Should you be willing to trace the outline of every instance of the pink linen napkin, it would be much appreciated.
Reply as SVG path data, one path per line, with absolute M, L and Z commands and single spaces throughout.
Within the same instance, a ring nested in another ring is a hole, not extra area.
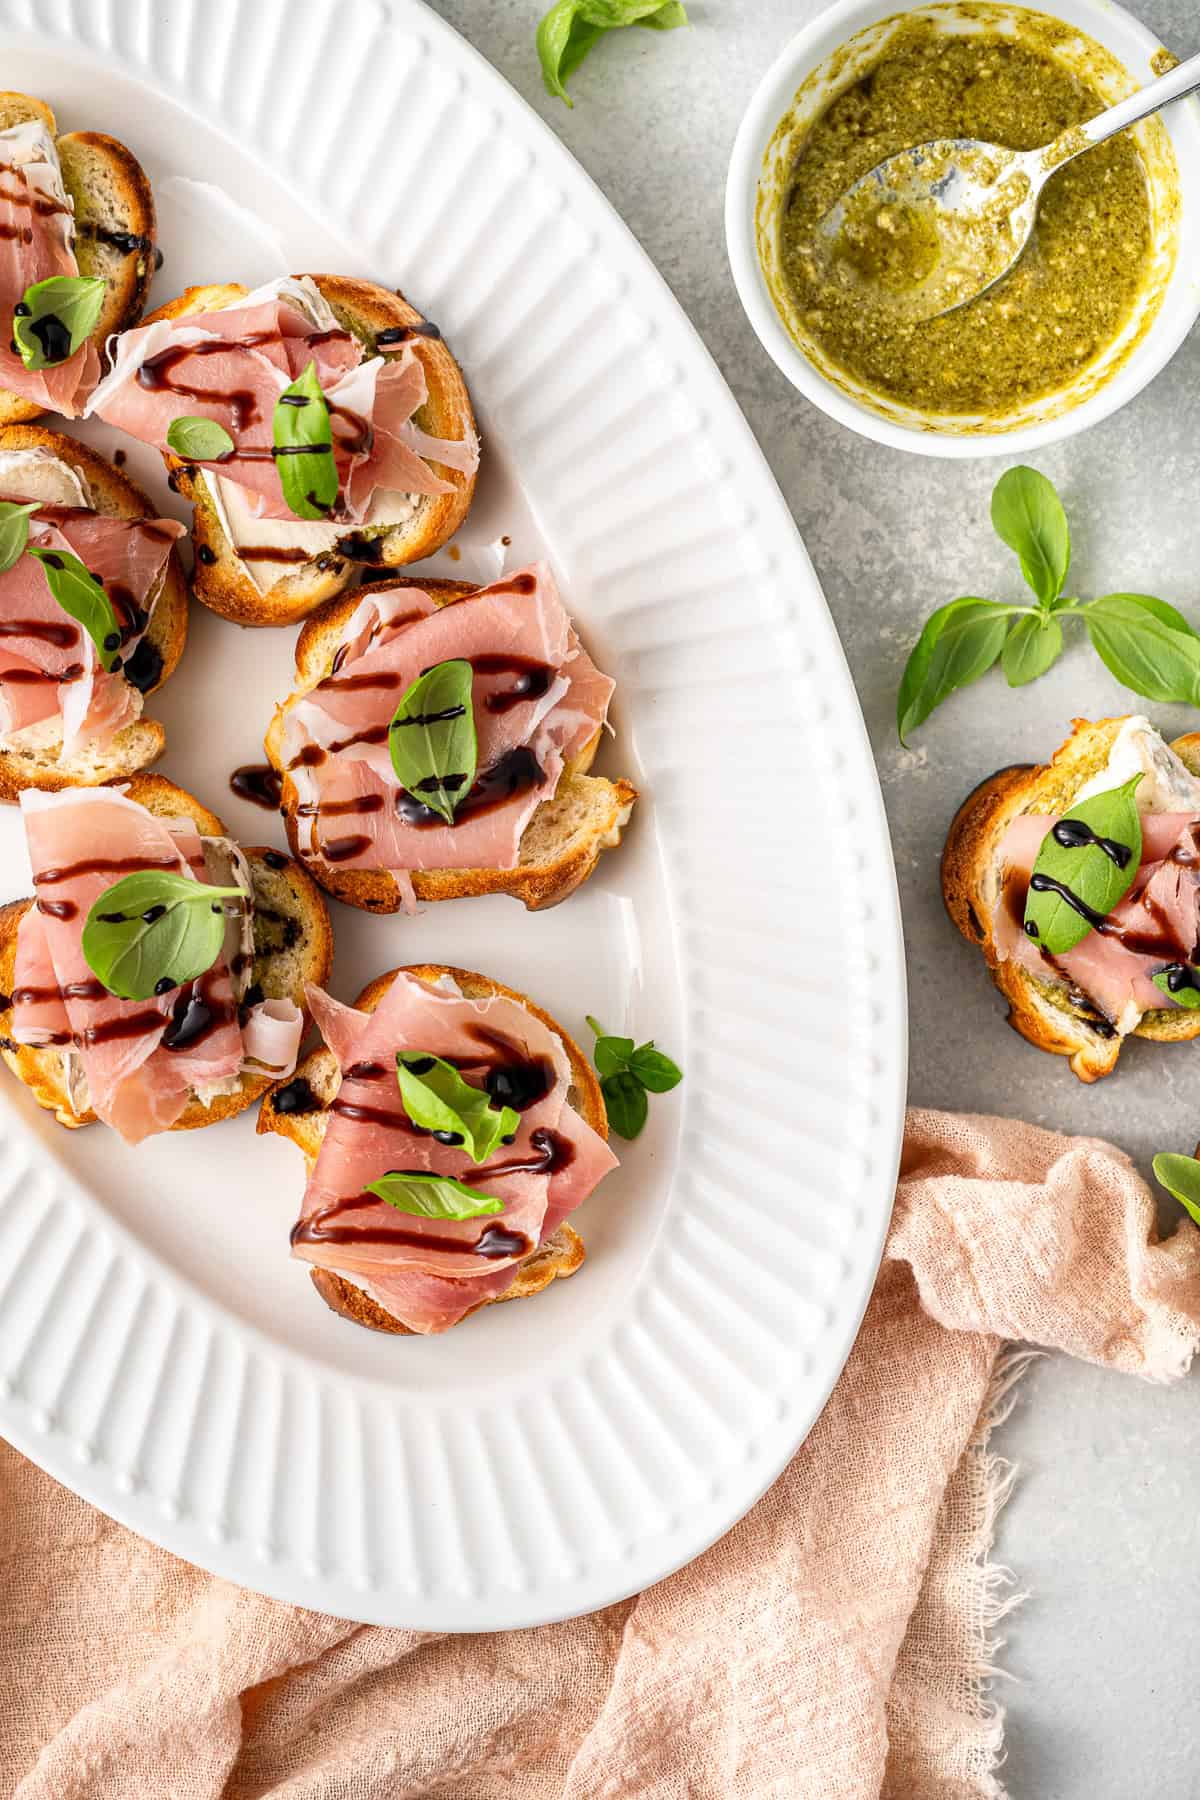
M 1150 1193 L 1120 1151 L 1008 1121 L 911 1112 L 894 1220 L 879 1280 L 851 1358 L 815 1429 L 783 1475 L 739 1526 L 689 1567 L 632 1600 L 581 1619 L 533 1630 L 460 1637 L 360 1626 L 267 1600 L 178 1561 L 101 1516 L 9 1449 L 0 1449 L 0 1768 L 17 1800 L 401 1800 L 434 1795 L 460 1800 L 794 1800 L 967 1800 L 1003 1794 L 995 1773 L 1004 1720 L 987 1687 L 1002 1599 L 987 1554 L 1008 1474 L 987 1446 L 1022 1358 L 1004 1352 L 1008 1342 L 1049 1347 L 1157 1381 L 1183 1374 L 1200 1338 L 1200 1233 L 1189 1222 L 1160 1244 Z

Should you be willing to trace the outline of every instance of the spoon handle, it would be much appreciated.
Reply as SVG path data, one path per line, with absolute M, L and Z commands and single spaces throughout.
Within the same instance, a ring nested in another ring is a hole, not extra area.
M 1082 141 L 1076 154 L 1101 142 L 1158 110 L 1170 102 L 1200 88 L 1200 55 L 1194 55 L 1148 85 L 1074 129 Z

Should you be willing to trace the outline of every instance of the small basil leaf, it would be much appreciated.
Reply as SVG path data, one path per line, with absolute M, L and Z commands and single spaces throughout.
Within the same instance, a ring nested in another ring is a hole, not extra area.
M 466 1082 L 450 1063 L 429 1053 L 402 1051 L 396 1057 L 398 1083 L 405 1110 L 413 1124 L 433 1132 L 453 1134 L 460 1139 L 476 1164 L 485 1162 L 502 1139 L 514 1136 L 520 1126 L 520 1116 L 512 1107 L 493 1108 L 489 1093 Z
M 107 282 L 101 277 L 55 276 L 29 286 L 14 312 L 13 339 L 24 366 L 31 371 L 59 365 L 69 359 L 90 337 L 100 319 L 107 291 Z
M 118 657 L 121 643 L 121 627 L 107 592 L 79 559 L 71 553 L 30 546 L 29 553 L 41 563 L 51 595 L 60 607 L 86 630 L 95 645 L 102 667 L 110 671 Z
M 682 1081 L 682 1072 L 674 1061 L 656 1049 L 651 1040 L 637 1049 L 629 1061 L 629 1068 L 646 1089 L 655 1093 L 668 1092 Z
M 1182 702 L 1200 706 L 1200 639 L 1183 616 L 1167 603 L 1150 596 L 1117 593 L 1092 600 L 1084 609 L 1084 619 L 1094 648 L 1115 678 L 1139 694 L 1161 703 Z
M 593 1058 L 598 1073 L 603 1077 L 626 1068 L 634 1049 L 634 1040 L 629 1037 L 613 1036 L 605 1033 L 599 1023 L 590 1015 L 586 1015 L 587 1022 L 597 1037 Z
M 620 1071 L 605 1077 L 601 1083 L 609 1125 L 622 1139 L 631 1140 L 637 1137 L 645 1125 L 648 1113 L 648 1103 L 646 1090 L 641 1081 L 630 1071 Z
M 1070 534 L 1066 514 L 1053 484 L 1041 473 L 1023 465 L 1008 470 L 995 485 L 991 506 L 992 523 L 999 537 L 1018 554 L 1026 581 L 1043 606 L 1050 607 L 1062 591 L 1070 563 Z
M 0 501 L 0 574 L 13 567 L 25 550 L 28 541 L 30 516 L 38 510 L 39 503 L 21 503 Z
M 1200 986 L 1196 984 L 1198 971 L 1189 965 L 1176 963 L 1151 977 L 1153 984 L 1185 1010 L 1200 1010 Z
M 365 1190 L 399 1211 L 411 1215 L 439 1219 L 462 1220 L 503 1212 L 504 1208 L 501 1200 L 450 1177 L 419 1171 L 390 1171 L 373 1182 L 366 1184 Z
M 1152 1166 L 1155 1177 L 1187 1211 L 1196 1222 L 1200 1225 L 1200 1163 L 1193 1157 L 1171 1153 L 1159 1153 L 1154 1157 Z
M 246 898 L 240 887 L 214 887 L 166 870 L 145 870 L 126 876 L 102 893 L 90 908 L 82 933 L 82 952 L 89 967 L 110 993 L 124 999 L 143 1000 L 198 977 L 213 965 L 221 951 L 225 935 L 224 900 Z
M 1008 620 L 1016 608 L 973 597 L 960 597 L 931 614 L 909 658 L 902 679 L 897 702 L 897 728 L 902 743 L 953 691 L 978 679 L 995 663 L 1003 648 Z
M 1025 910 L 1025 928 L 1038 947 L 1052 955 L 1065 954 L 1094 928 L 1087 914 L 1107 916 L 1118 903 L 1136 878 L 1142 847 L 1141 821 L 1134 794 L 1142 776 L 1141 772 L 1117 788 L 1094 795 L 1068 810 L 1044 839 L 1034 863 Z
M 689 23 L 681 0 L 557 0 L 538 24 L 536 41 L 545 87 L 550 94 L 573 106 L 565 84 L 600 37 L 610 30 L 636 24 L 660 31 L 675 29 Z
M 1063 646 L 1063 635 L 1060 623 L 1051 615 L 1030 613 L 1017 618 L 1008 631 L 1002 655 L 1002 668 L 1010 686 L 1021 686 L 1036 679 L 1048 671 L 1061 653 Z
M 167 446 L 176 454 L 189 460 L 218 462 L 235 451 L 234 439 L 219 421 L 201 416 L 179 416 L 171 422 L 166 435 Z
M 468 660 L 452 659 L 433 666 L 412 683 L 402 698 L 389 725 L 388 743 L 393 770 L 401 787 L 452 825 L 456 808 L 469 793 L 474 782 L 477 765 L 477 739 L 472 700 L 473 667 Z
M 277 398 L 273 418 L 275 460 L 286 504 L 298 518 L 325 520 L 338 497 L 339 481 L 334 457 L 331 420 L 314 361 Z

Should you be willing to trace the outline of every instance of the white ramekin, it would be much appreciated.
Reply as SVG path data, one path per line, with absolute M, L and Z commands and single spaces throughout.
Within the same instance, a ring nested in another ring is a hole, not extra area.
M 1165 366 L 1200 315 L 1200 102 L 1194 97 L 1173 104 L 1161 115 L 1178 165 L 1177 254 L 1153 321 L 1115 372 L 1078 403 L 1064 406 L 1052 396 L 1023 410 L 1019 421 L 997 428 L 936 427 L 911 410 L 857 397 L 850 382 L 830 381 L 794 340 L 777 311 L 759 261 L 755 221 L 765 158 L 779 122 L 788 114 L 798 91 L 838 50 L 859 33 L 897 15 L 928 10 L 931 0 L 837 0 L 793 38 L 768 70 L 752 98 L 734 143 L 726 189 L 726 238 L 734 280 L 745 311 L 767 352 L 797 389 L 833 418 L 884 445 L 929 455 L 960 457 L 1026 453 L 1073 434 L 1107 417 L 1132 398 Z M 1119 60 L 1136 86 L 1146 85 L 1158 72 L 1151 60 L 1163 50 L 1154 36 L 1115 0 L 1055 0 L 1029 8 L 1063 21 L 1095 40 Z M 842 86 L 835 76 L 814 108 L 818 111 Z

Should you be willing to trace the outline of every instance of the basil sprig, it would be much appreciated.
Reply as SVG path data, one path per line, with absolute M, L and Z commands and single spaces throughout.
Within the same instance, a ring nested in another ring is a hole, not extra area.
M 1031 876 L 1024 917 L 1025 932 L 1050 955 L 1062 955 L 1074 947 L 1094 928 L 1095 920 L 1109 914 L 1132 885 L 1139 868 L 1143 831 L 1134 793 L 1143 776 L 1140 772 L 1119 787 L 1092 796 L 1068 810 L 1046 836 L 1038 852 Z
M 541 19 L 537 29 L 536 42 L 546 90 L 573 108 L 573 102 L 564 83 L 579 67 L 593 46 L 607 31 L 637 24 L 660 32 L 688 25 L 687 11 L 679 0 L 558 0 Z
M 476 1165 L 485 1162 L 502 1140 L 513 1136 L 520 1127 L 519 1114 L 510 1107 L 493 1108 L 489 1093 L 466 1082 L 452 1064 L 439 1057 L 423 1052 L 399 1051 L 396 1057 L 398 1083 L 405 1110 L 413 1125 L 460 1140 Z
M 1186 1011 L 1200 1009 L 1200 971 L 1192 965 L 1176 963 L 1169 966 L 1151 977 L 1153 984 Z
M 79 558 L 67 552 L 31 546 L 28 553 L 41 563 L 51 595 L 60 607 L 86 630 L 95 645 L 102 667 L 110 672 L 117 662 L 122 639 L 121 627 L 110 598 L 102 584 L 89 572 Z
M 91 907 L 82 932 L 82 951 L 89 967 L 110 993 L 129 1000 L 146 999 L 199 977 L 213 965 L 221 951 L 225 935 L 225 900 L 246 898 L 241 888 L 211 886 L 169 871 L 147 869 L 122 878 L 100 895 Z
M 1035 603 L 1008 603 L 968 596 L 949 602 L 930 615 L 906 664 L 897 699 L 897 727 L 902 742 L 953 692 L 979 679 L 999 660 L 1009 686 L 1017 687 L 1037 679 L 1052 667 L 1064 649 L 1064 621 L 1081 618 L 1096 652 L 1116 680 L 1155 702 L 1200 704 L 1200 637 L 1179 610 L 1153 596 L 1119 592 L 1084 601 L 1064 595 L 1071 554 L 1071 537 L 1065 510 L 1050 480 L 1032 468 L 1018 465 L 1001 476 L 993 492 L 991 514 L 995 532 L 1017 555 Z
M 169 424 L 166 436 L 167 447 L 180 457 L 199 462 L 220 462 L 235 451 L 234 440 L 226 428 L 218 421 L 207 417 L 186 415 L 178 417 Z
M 306 519 L 326 519 L 338 496 L 339 483 L 332 446 L 333 441 L 330 412 L 318 379 L 316 364 L 312 359 L 299 377 L 280 393 L 274 409 L 273 424 L 275 459 L 286 503 L 295 516 Z
M 0 501 L 0 575 L 14 566 L 24 552 L 28 541 L 30 516 L 38 510 L 39 503 L 23 503 Z
M 674 1061 L 657 1050 L 652 1039 L 637 1048 L 632 1038 L 605 1034 L 597 1021 L 589 1015 L 587 1021 L 597 1038 L 593 1053 L 610 1126 L 621 1137 L 627 1140 L 635 1139 L 644 1127 L 648 1114 L 647 1092 L 660 1093 L 670 1091 L 682 1080 L 682 1072 Z
M 13 341 L 26 369 L 34 371 L 58 365 L 68 360 L 91 336 L 101 317 L 108 285 L 103 277 L 55 276 L 29 286 L 14 310 Z
M 466 659 L 452 659 L 434 665 L 413 682 L 402 697 L 389 726 L 388 745 L 393 769 L 400 786 L 451 825 L 457 808 L 470 791 L 476 776 L 478 747 L 472 700 L 473 668 Z
M 1185 1209 L 1196 1222 L 1200 1225 L 1200 1162 L 1194 1157 L 1172 1153 L 1158 1153 L 1153 1159 L 1152 1166 L 1155 1177 Z
M 365 1190 L 402 1213 L 438 1219 L 463 1220 L 503 1212 L 503 1202 L 453 1178 L 429 1172 L 411 1171 L 389 1171 L 375 1181 L 365 1185 Z

